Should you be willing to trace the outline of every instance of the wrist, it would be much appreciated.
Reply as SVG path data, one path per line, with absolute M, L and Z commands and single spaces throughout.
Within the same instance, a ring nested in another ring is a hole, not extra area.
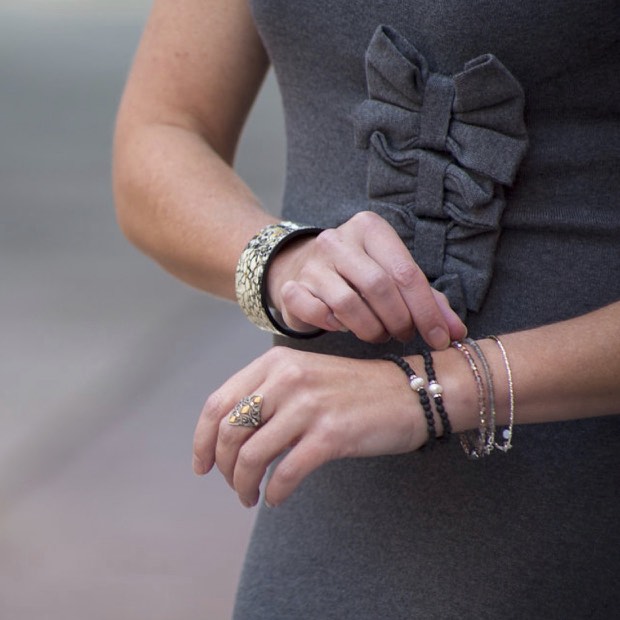
M 478 425 L 478 398 L 475 384 L 472 379 L 471 373 L 458 351 L 452 348 L 440 351 L 433 352 L 434 367 L 438 382 L 442 385 L 443 389 L 442 395 L 446 410 L 449 412 L 452 428 L 455 433 L 460 433 L 476 429 Z
M 250 321 L 265 331 L 297 338 L 311 338 L 323 333 L 323 329 L 310 332 L 296 332 L 280 322 L 273 314 L 267 296 L 267 280 L 271 263 L 288 242 L 300 237 L 318 234 L 322 229 L 286 221 L 276 224 L 268 225 L 252 238 L 240 256 L 236 269 L 235 280 L 236 294 L 239 305 Z
M 446 365 L 449 401 L 453 409 L 456 430 L 460 432 L 461 445 L 469 458 L 475 459 L 487 456 L 496 449 L 505 453 L 511 449 L 514 420 L 514 388 L 510 362 L 504 345 L 498 337 L 491 336 L 479 342 L 468 338 L 461 342 L 453 342 L 450 352 L 451 360 L 445 355 L 439 362 Z M 477 410 L 477 429 L 474 421 Z
M 299 266 L 303 264 L 304 260 L 303 255 L 303 248 L 314 241 L 315 235 L 307 235 L 295 238 L 284 244 L 283 246 L 271 260 L 265 275 L 265 287 L 266 299 L 270 306 L 280 312 L 282 308 L 282 298 L 281 293 L 283 285 L 291 279 L 291 274 L 298 272 Z

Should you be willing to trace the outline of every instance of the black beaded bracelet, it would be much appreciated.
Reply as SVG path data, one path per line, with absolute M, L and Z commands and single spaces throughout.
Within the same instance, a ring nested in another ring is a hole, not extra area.
M 435 406 L 442 422 L 443 428 L 443 434 L 440 440 L 449 441 L 452 431 L 451 424 L 446 410 L 445 409 L 442 396 L 443 392 L 443 387 L 437 381 L 433 363 L 432 355 L 429 350 L 425 349 L 422 352 L 425 365 L 425 369 L 429 382 L 429 391 L 435 402 Z
M 433 413 L 428 395 L 424 387 L 424 380 L 416 374 L 408 362 L 401 357 L 391 353 L 387 353 L 383 357 L 386 361 L 390 361 L 396 364 L 404 371 L 408 378 L 411 389 L 417 392 L 424 414 L 427 424 L 428 438 L 427 447 L 432 448 L 436 439 L 436 435 L 435 422 Z

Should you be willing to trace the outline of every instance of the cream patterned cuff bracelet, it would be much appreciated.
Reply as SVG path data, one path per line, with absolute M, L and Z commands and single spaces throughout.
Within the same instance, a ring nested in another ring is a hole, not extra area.
M 263 330 L 280 335 L 284 335 L 295 338 L 310 338 L 323 334 L 323 330 L 314 330 L 310 332 L 298 332 L 291 329 L 275 318 L 272 310 L 269 306 L 266 285 L 268 268 L 271 262 L 278 252 L 286 243 L 299 236 L 319 234 L 323 229 L 294 223 L 289 221 L 283 221 L 277 224 L 268 225 L 252 238 L 242 253 L 237 265 L 235 280 L 236 294 L 239 305 L 250 321 Z

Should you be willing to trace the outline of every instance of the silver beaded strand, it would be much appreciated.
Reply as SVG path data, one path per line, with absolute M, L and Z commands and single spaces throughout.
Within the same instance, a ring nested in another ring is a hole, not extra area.
M 515 404 L 514 389 L 512 371 L 505 348 L 498 336 L 489 336 L 489 338 L 495 341 L 501 352 L 508 379 L 509 397 L 509 423 L 507 428 L 503 431 L 502 435 L 504 440 L 503 444 L 495 444 L 496 448 L 505 453 L 512 448 L 512 441 L 514 422 Z
M 461 444 L 466 454 L 472 459 L 476 459 L 481 458 L 490 454 L 494 447 L 493 436 L 489 431 L 485 399 L 484 383 L 480 372 L 473 357 L 467 348 L 460 341 L 453 341 L 452 346 L 463 354 L 469 365 L 475 380 L 478 396 L 479 418 L 479 425 L 477 434 L 470 432 L 465 432 L 460 434 L 460 438 Z
M 488 420 L 488 432 L 493 443 L 493 448 L 499 446 L 495 440 L 496 421 L 495 390 L 494 392 L 493 374 L 486 358 L 481 348 L 476 341 L 471 338 L 467 338 L 463 341 L 471 347 L 479 359 L 482 367 L 486 384 L 486 391 L 488 398 L 489 413 Z

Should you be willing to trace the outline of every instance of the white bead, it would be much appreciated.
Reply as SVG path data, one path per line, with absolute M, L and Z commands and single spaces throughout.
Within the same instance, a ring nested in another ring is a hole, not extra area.
M 511 437 L 511 431 L 508 429 L 504 429 L 502 434 L 504 439 L 510 439 Z
M 413 377 L 410 381 L 410 386 L 413 390 L 418 391 L 424 387 L 424 380 L 420 377 Z
M 443 392 L 443 387 L 438 383 L 432 380 L 429 384 L 429 391 L 432 396 L 440 396 Z

